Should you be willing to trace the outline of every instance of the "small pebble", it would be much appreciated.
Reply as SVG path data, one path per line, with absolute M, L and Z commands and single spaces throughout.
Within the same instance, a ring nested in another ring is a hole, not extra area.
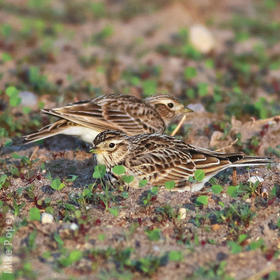
M 255 184 L 256 182 L 260 182 L 260 183 L 264 181 L 265 180 L 261 177 L 257 176 L 251 176 L 248 180 L 248 182 Z
M 69 227 L 70 229 L 74 231 L 78 229 L 78 225 L 75 223 L 71 223 Z
M 42 224 L 53 223 L 54 219 L 53 215 L 52 215 L 48 213 L 42 213 L 41 218 L 41 220 Z
M 186 212 L 187 214 L 186 208 L 180 208 L 179 211 L 179 217 L 181 220 L 186 219 Z
M 213 36 L 209 29 L 202 25 L 193 25 L 190 29 L 190 41 L 193 46 L 199 51 L 203 53 L 208 53 L 213 49 L 215 45 L 215 41 Z
M 189 108 L 195 112 L 204 112 L 206 111 L 204 107 L 201 103 L 197 103 L 195 104 L 189 104 L 188 107 Z
M 160 250 L 161 249 L 157 246 L 153 246 L 153 250 L 156 252 L 159 252 Z
M 21 105 L 24 106 L 32 108 L 36 108 L 38 103 L 38 98 L 34 93 L 27 91 L 21 91 L 20 93 L 19 91 L 19 96 L 21 99 Z

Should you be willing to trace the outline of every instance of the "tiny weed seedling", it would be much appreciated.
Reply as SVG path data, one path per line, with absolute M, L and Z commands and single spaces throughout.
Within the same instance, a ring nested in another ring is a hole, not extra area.
M 59 262 L 59 264 L 63 267 L 67 267 L 72 265 L 73 264 L 77 262 L 83 257 L 83 253 L 81 251 L 77 250 L 74 250 L 69 253 L 66 253 L 60 257 Z
M 237 241 L 236 242 L 232 241 L 229 241 L 228 244 L 229 248 L 230 246 L 231 252 L 231 253 L 236 254 L 241 252 L 242 250 L 242 246 L 243 248 L 242 244 L 245 244 L 245 240 L 249 237 L 245 234 L 240 234 Z
M 105 210 L 109 211 L 113 216 L 117 217 L 119 212 L 119 208 L 117 207 L 111 207 L 110 204 L 120 199 L 120 197 L 125 200 L 128 196 L 128 193 L 123 191 L 121 196 L 115 194 L 118 190 L 109 186 L 108 182 L 106 182 L 105 173 L 106 175 L 106 167 L 103 165 L 97 165 L 94 170 L 93 177 L 94 178 L 100 180 L 101 186 L 104 191 L 100 193 L 95 190 L 94 194 L 93 199 L 98 201 L 104 206 Z M 112 168 L 112 172 L 120 178 L 125 184 L 129 184 L 130 183 L 134 180 L 134 176 L 126 175 L 125 173 L 126 171 L 124 166 L 116 166 Z M 83 193 L 83 195 L 87 196 L 87 197 L 91 196 L 91 194 L 93 190 L 93 188 L 89 188 L 91 189 L 85 189 Z M 96 185 L 98 181 L 94 184 Z
M 157 199 L 158 189 L 159 191 L 158 187 L 155 186 L 153 187 L 149 190 L 143 193 L 142 198 L 142 202 L 144 206 L 146 206 L 150 205 L 151 202 L 156 200 Z
M 30 209 L 29 212 L 29 220 L 32 221 L 40 221 L 40 216 L 41 218 L 40 211 L 38 208 L 34 207 Z
M 188 279 L 194 280 L 197 279 L 206 279 L 225 280 L 234 280 L 234 278 L 233 278 L 226 273 L 225 269 L 227 264 L 226 261 L 222 261 L 219 263 L 211 263 L 204 267 L 199 267 L 192 275 L 188 276 Z
M 255 214 L 247 203 L 236 201 L 234 201 L 226 207 L 224 206 L 221 210 L 215 211 L 210 214 L 211 218 L 211 219 L 215 221 L 215 223 L 221 224 L 226 223 L 230 228 L 233 232 L 238 233 L 243 229 L 248 227 L 249 224 L 255 215 Z
M 65 186 L 65 184 L 61 182 L 61 181 L 58 177 L 54 179 L 53 179 L 50 186 L 51 186 L 51 188 L 58 191 L 62 190 Z
M 146 233 L 148 237 L 149 240 L 152 241 L 156 241 L 160 240 L 161 230 L 156 228 L 156 229 L 151 230 L 147 230 Z

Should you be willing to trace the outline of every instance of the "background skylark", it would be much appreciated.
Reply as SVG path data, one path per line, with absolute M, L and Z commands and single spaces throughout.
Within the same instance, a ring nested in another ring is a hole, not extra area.
M 240 167 L 262 165 L 270 163 L 271 159 L 260 157 L 250 156 L 240 153 L 233 153 L 227 154 L 215 152 L 187 144 L 182 141 L 170 136 L 157 134 L 145 134 L 133 136 L 128 136 L 118 131 L 104 131 L 95 138 L 93 150 L 97 155 L 97 161 L 101 164 L 105 164 L 110 170 L 113 166 L 120 165 L 125 166 L 128 174 L 134 176 L 134 180 L 130 186 L 138 188 L 140 180 L 147 180 L 150 185 L 163 185 L 169 181 L 175 181 L 175 190 L 181 190 L 196 191 L 200 190 L 209 179 L 224 169 L 231 167 Z M 203 170 L 205 174 L 204 181 L 194 184 L 189 183 L 189 178 L 194 176 L 196 170 Z
M 173 97 L 168 95 L 161 95 L 141 100 L 133 96 L 117 94 L 111 94 L 98 97 L 94 99 L 70 104 L 66 106 L 52 109 L 43 109 L 42 112 L 60 118 L 59 120 L 44 127 L 37 132 L 23 137 L 28 142 L 32 142 L 59 134 L 71 135 L 80 137 L 85 142 L 91 143 L 98 133 L 109 129 L 120 130 L 129 135 L 135 135 L 143 133 L 163 133 L 167 125 L 175 118 L 192 111 L 186 107 Z

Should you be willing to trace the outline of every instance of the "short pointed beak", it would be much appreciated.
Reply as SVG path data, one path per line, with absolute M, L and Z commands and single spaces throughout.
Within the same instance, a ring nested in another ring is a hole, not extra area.
M 194 112 L 192 109 L 187 106 L 185 106 L 184 109 L 184 113 L 189 113 Z
M 98 148 L 95 146 L 90 150 L 91 153 L 98 154 L 102 153 L 102 150 Z

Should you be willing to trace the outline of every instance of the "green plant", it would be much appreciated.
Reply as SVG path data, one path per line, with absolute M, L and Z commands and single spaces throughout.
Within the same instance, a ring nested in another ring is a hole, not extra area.
M 160 238 L 161 230 L 156 228 L 156 229 L 151 230 L 147 230 L 146 233 L 149 239 L 149 240 L 153 241 L 157 241 L 161 239 Z
M 228 275 L 225 270 L 227 264 L 226 261 L 223 261 L 219 263 L 211 263 L 209 264 L 205 267 L 199 267 L 192 275 L 188 276 L 188 279 L 199 279 L 218 280 L 233 280 L 233 278 Z
M 82 258 L 83 254 L 80 250 L 74 250 L 69 253 L 62 255 L 59 259 L 59 264 L 64 267 L 67 267 L 77 262 Z
M 30 221 L 40 221 L 40 210 L 38 208 L 34 207 L 32 207 L 29 211 L 29 217 Z
M 142 197 L 142 201 L 144 205 L 144 206 L 148 206 L 153 200 L 155 200 L 158 193 L 158 187 L 154 187 L 156 186 L 153 187 L 145 193 L 144 193 Z
M 51 186 L 52 189 L 57 190 L 58 190 L 58 191 L 63 189 L 65 186 L 65 184 L 61 182 L 60 178 L 56 177 L 58 178 L 53 179 L 50 186 Z
M 196 202 L 203 205 L 207 205 L 208 203 L 208 196 L 202 195 L 197 197 Z

